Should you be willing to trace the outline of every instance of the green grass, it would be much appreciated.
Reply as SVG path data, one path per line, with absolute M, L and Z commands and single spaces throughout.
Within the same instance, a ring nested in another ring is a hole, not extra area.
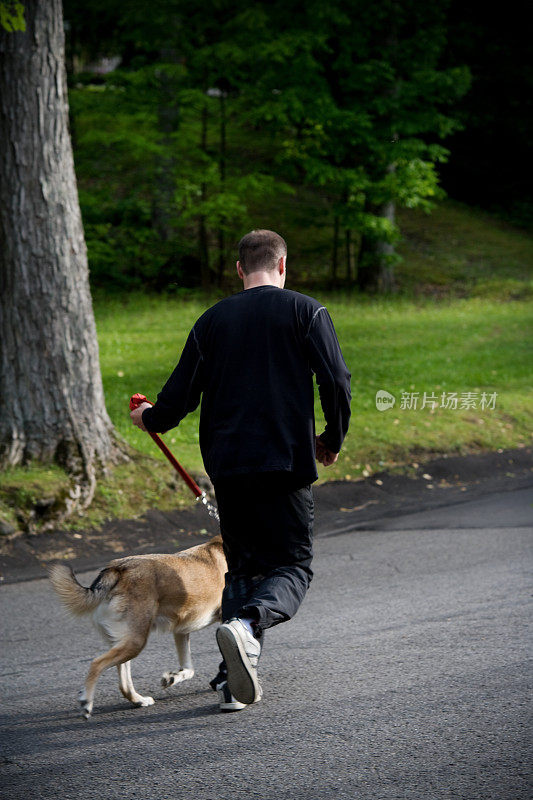
M 486 213 L 452 201 L 440 203 L 434 213 L 429 215 L 417 210 L 400 210 L 398 220 L 403 239 L 398 250 L 404 260 L 398 270 L 400 286 L 406 290 L 418 293 L 445 293 L 485 296 L 497 299 L 533 297 L 532 267 L 533 263 L 533 238 L 525 231 L 516 228 Z
M 397 216 L 401 237 L 397 250 L 402 260 L 396 267 L 395 273 L 398 291 L 408 297 L 423 295 L 444 296 L 482 296 L 497 300 L 533 298 L 533 236 L 484 212 L 447 199 L 430 214 L 417 210 L 398 209 Z M 298 288 L 325 287 L 330 277 L 333 223 L 323 198 L 309 189 L 299 187 L 296 198 L 280 194 L 273 203 L 267 200 L 252 218 L 250 227 L 265 227 L 280 231 L 289 243 L 288 268 Z M 344 241 L 342 236 L 339 245 L 339 259 L 338 276 L 342 281 L 345 277 L 345 254 Z M 358 240 L 354 237 L 352 260 L 358 247 Z M 315 218 L 312 227 L 303 221 L 313 217 L 314 208 Z
M 439 300 L 423 299 L 370 300 L 325 293 L 318 298 L 329 306 L 352 378 L 352 424 L 337 466 L 320 470 L 320 479 L 356 477 L 367 471 L 407 461 L 416 455 L 518 446 L 526 441 L 532 424 L 531 405 L 532 391 L 528 334 L 533 317 L 533 303 L 525 301 L 503 303 L 480 298 Z M 175 365 L 191 325 L 212 300 L 134 296 L 125 301 L 107 301 L 96 306 L 103 377 L 108 409 L 118 430 L 131 445 L 141 452 L 154 454 L 155 446 L 148 436 L 130 425 L 127 407 L 128 396 L 139 390 L 153 400 Z M 435 393 L 440 401 L 443 392 L 474 392 L 497 393 L 495 409 L 400 409 L 401 392 Z M 165 436 L 168 444 L 188 468 L 201 472 L 202 466 L 198 442 L 198 410 Z M 382 388 L 398 397 L 394 408 L 384 412 L 376 410 L 375 393 Z M 320 430 L 321 413 L 317 397 L 316 412 Z
M 57 513 L 63 511 L 62 501 L 71 489 L 71 482 L 67 474 L 56 465 L 43 465 L 36 463 L 7 470 L 0 475 L 0 521 L 14 530 L 24 530 L 33 533 L 50 528 L 59 527 L 75 529 L 98 526 L 110 517 L 129 518 L 153 506 L 163 510 L 187 506 L 190 502 L 190 496 L 184 484 L 163 464 L 148 456 L 137 454 L 133 461 L 115 466 L 99 481 L 92 504 L 87 511 L 80 512 L 57 524 Z
M 44 466 L 39 464 L 32 464 L 27 466 L 11 468 L 1 474 L 0 479 L 0 519 L 11 526 L 17 528 L 23 519 L 27 522 L 30 509 L 35 512 L 36 505 L 52 501 L 62 493 L 68 490 L 70 483 L 68 477 L 61 468 L 53 464 Z

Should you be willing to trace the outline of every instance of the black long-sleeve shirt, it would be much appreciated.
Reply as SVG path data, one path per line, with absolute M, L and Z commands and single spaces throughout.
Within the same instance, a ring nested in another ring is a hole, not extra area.
M 244 290 L 217 303 L 201 316 L 191 330 L 178 364 L 160 393 L 154 406 L 142 412 L 143 421 L 148 431 L 161 432 L 174 427 L 199 404 L 201 396 L 200 445 L 206 471 L 214 483 L 221 478 L 242 474 L 275 471 L 291 472 L 305 483 L 316 481 L 313 372 L 316 376 L 326 427 L 322 439 L 329 450 L 339 452 L 348 428 L 350 413 L 350 374 L 343 359 L 332 321 L 325 307 L 313 298 L 293 291 L 266 285 Z

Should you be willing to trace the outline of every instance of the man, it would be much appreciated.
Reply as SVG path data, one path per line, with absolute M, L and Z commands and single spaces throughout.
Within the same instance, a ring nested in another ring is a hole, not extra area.
M 315 459 L 327 466 L 336 461 L 350 421 L 350 375 L 344 362 L 332 322 L 327 310 L 316 299 L 285 289 L 287 247 L 283 238 L 270 230 L 255 230 L 240 239 L 237 271 L 245 288 L 208 309 L 193 326 L 178 364 L 152 407 L 144 403 L 131 413 L 133 423 L 145 430 L 159 433 L 173 427 L 198 406 L 201 395 L 200 444 L 205 467 L 214 485 L 228 570 L 222 600 L 223 624 L 217 629 L 217 641 L 224 660 L 211 686 L 219 691 L 221 710 L 238 710 L 261 699 L 262 691 L 257 678 L 257 665 L 266 629 L 294 617 L 311 581 L 313 502 L 311 485 L 317 478 Z M 313 372 L 316 376 L 326 424 L 325 431 L 315 438 Z

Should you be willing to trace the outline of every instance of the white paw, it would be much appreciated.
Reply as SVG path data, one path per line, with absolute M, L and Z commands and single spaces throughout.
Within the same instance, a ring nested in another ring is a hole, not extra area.
M 183 681 L 191 679 L 194 675 L 194 669 L 181 669 L 177 672 L 167 672 L 163 674 L 161 681 L 161 685 L 165 688 L 169 688 L 174 685 Z
M 87 699 L 85 689 L 81 689 L 79 693 L 78 697 L 82 715 L 85 719 L 89 719 L 92 713 L 93 707 L 93 700 L 90 701 Z
M 145 707 L 153 705 L 155 702 L 153 697 L 149 696 L 139 696 L 139 698 L 135 700 L 135 705 L 139 706 L 140 707 Z

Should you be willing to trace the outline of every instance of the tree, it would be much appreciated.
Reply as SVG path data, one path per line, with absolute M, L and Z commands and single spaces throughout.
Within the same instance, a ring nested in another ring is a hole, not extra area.
M 129 287 L 141 284 L 155 289 L 199 283 L 206 289 L 216 283 L 223 283 L 228 243 L 239 239 L 253 205 L 259 206 L 267 196 L 291 190 L 281 179 L 275 180 L 262 166 L 239 152 L 238 136 L 246 110 L 241 107 L 240 85 L 248 80 L 248 63 L 251 59 L 251 28 L 239 26 L 240 42 L 236 41 L 232 27 L 236 7 L 227 0 L 205 7 L 205 3 L 164 0 L 153 0 L 148 27 L 146 23 L 146 0 L 134 0 L 126 5 L 110 0 L 103 9 L 101 0 L 91 6 L 91 17 L 74 2 L 65 2 L 71 45 L 71 62 L 80 66 L 103 55 L 120 55 L 122 65 L 106 76 L 77 73 L 71 82 L 71 107 L 76 129 L 76 164 L 93 278 L 108 285 Z
M 2 180 L 0 186 L 0 469 L 33 461 L 60 463 L 73 477 L 70 507 L 89 505 L 93 495 L 98 472 L 117 452 L 112 426 L 106 411 L 99 365 L 98 347 L 89 286 L 87 258 L 77 192 L 69 131 L 61 0 L 29 0 L 25 4 L 26 30 L 10 32 L 0 27 L 0 159 Z
M 164 270 L 158 270 L 154 286 L 183 281 L 182 263 L 193 264 L 206 286 L 222 276 L 226 246 L 260 201 L 261 194 L 307 183 L 330 211 L 327 223 L 333 228 L 332 280 L 352 283 L 356 279 L 361 289 L 394 289 L 395 245 L 400 235 L 395 214 L 398 206 L 429 208 L 439 194 L 437 167 L 448 155 L 440 141 L 458 127 L 455 115 L 446 109 L 468 88 L 468 70 L 441 63 L 447 35 L 446 1 L 434 4 L 413 0 L 384 0 L 378 5 L 361 0 L 306 0 L 259 0 L 251 4 L 243 0 L 152 0 L 148 16 L 146 0 L 93 0 L 89 15 L 77 0 L 66 0 L 71 34 L 80 57 L 120 54 L 123 80 L 142 81 L 142 72 L 163 68 L 162 53 L 171 52 L 183 71 L 172 94 L 180 109 L 180 125 L 156 139 L 165 167 L 152 179 L 147 175 L 148 157 L 137 167 L 152 183 L 141 199 L 155 191 L 167 224 L 152 226 L 150 244 L 157 235 Z M 99 135 L 103 149 L 112 150 L 104 126 L 89 125 L 91 142 Z M 137 126 L 125 124 L 123 130 L 134 148 L 140 143 Z M 116 250 L 108 237 L 108 262 L 117 265 Z M 112 226 L 121 242 L 123 225 L 117 213 Z M 108 88 L 116 91 L 120 76 L 115 72 L 108 77 Z M 160 88 L 155 87 L 145 103 L 157 104 Z M 163 255 L 166 245 L 172 250 L 174 272 Z M 101 216 L 103 206 L 99 201 L 91 207 Z M 89 193 L 94 194 L 96 184 L 91 174 Z M 92 259 L 95 240 L 87 235 Z M 144 249 L 154 263 L 154 247 Z M 78 155 L 88 140 L 80 137 Z M 92 102 L 103 100 L 95 91 Z M 342 253 L 346 267 L 342 275 Z
M 353 49 L 356 58 L 346 57 L 337 79 L 343 87 L 343 94 L 365 108 L 372 122 L 369 135 L 363 143 L 362 153 L 369 181 L 360 220 L 361 241 L 359 253 L 357 282 L 361 290 L 391 291 L 395 289 L 394 266 L 398 259 L 394 246 L 399 236 L 396 220 L 396 206 L 432 208 L 432 200 L 445 195 L 439 187 L 437 165 L 446 160 L 449 152 L 439 142 L 461 126 L 455 115 L 446 110 L 465 93 L 469 84 L 469 73 L 466 68 L 456 67 L 443 68 L 440 62 L 447 38 L 447 3 L 428 4 L 415 0 L 384 0 L 370 15 L 365 4 L 355 0 L 359 20 L 365 32 Z
M 252 90 L 263 98 L 256 113 L 285 131 L 285 148 L 288 161 L 300 166 L 305 181 L 329 193 L 334 214 L 333 277 L 337 277 L 340 228 L 344 228 L 346 248 L 346 277 L 352 280 L 352 232 L 357 233 L 360 241 L 357 278 L 360 288 L 388 291 L 394 288 L 395 241 L 400 237 L 395 217 L 396 205 L 429 208 L 439 193 L 436 165 L 447 157 L 447 151 L 437 140 L 448 136 L 459 124 L 445 109 L 467 90 L 469 77 L 466 68 L 441 68 L 439 61 L 446 41 L 446 3 L 423 3 L 418 0 L 384 0 L 378 5 L 361 0 L 334 0 L 326 5 L 317 0 L 311 0 L 303 5 L 292 0 L 274 1 L 265 6 L 269 21 L 261 27 L 271 39 L 257 49 L 256 68 L 260 74 Z

